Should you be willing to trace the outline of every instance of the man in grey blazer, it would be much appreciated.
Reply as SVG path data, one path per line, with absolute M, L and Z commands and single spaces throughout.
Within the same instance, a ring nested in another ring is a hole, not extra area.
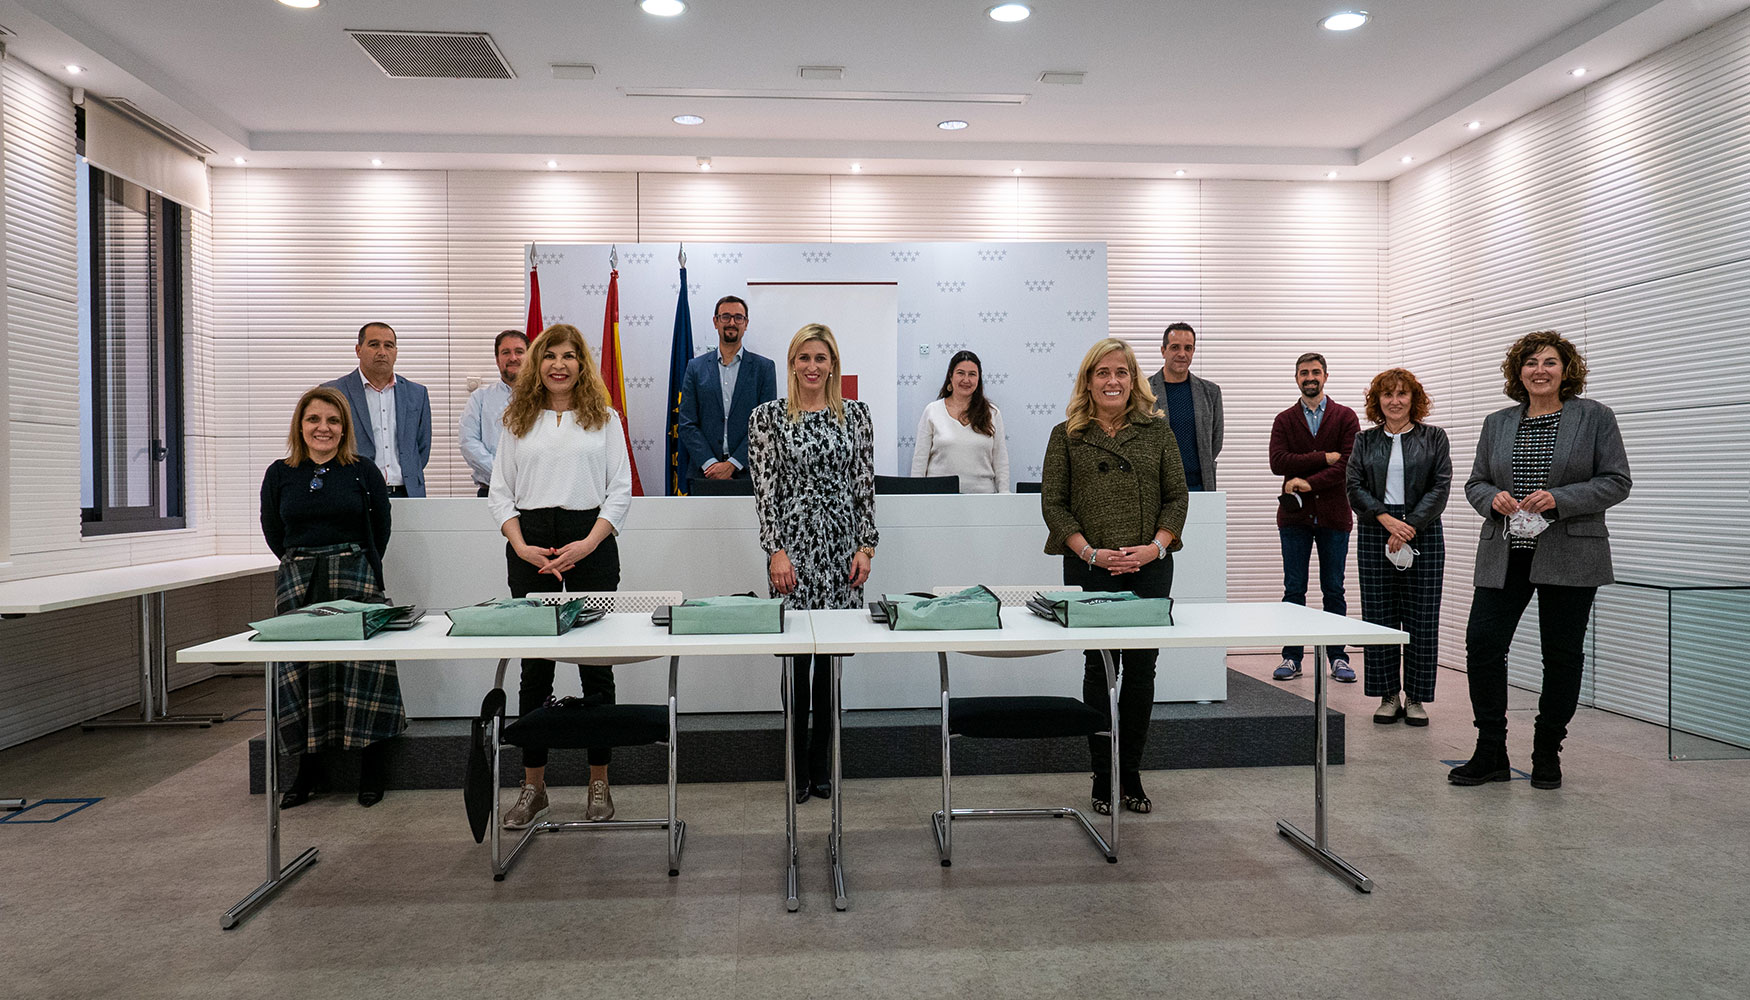
M 1189 490 L 1217 491 L 1216 462 L 1223 445 L 1223 404 L 1219 385 L 1189 373 L 1197 342 L 1196 333 L 1188 323 L 1174 322 L 1165 329 L 1162 345 L 1163 367 L 1149 377 L 1150 388 L 1161 409 L 1167 416 L 1178 443 Z
M 732 294 L 717 301 L 712 322 L 719 335 L 717 348 L 690 361 L 683 376 L 679 404 L 679 433 L 686 463 L 690 466 L 689 482 L 704 478 L 720 480 L 748 477 L 747 434 L 751 412 L 757 405 L 777 398 L 774 361 L 745 349 L 743 342 L 749 322 L 747 303 Z
M 372 322 L 360 327 L 355 352 L 360 363 L 357 371 L 323 384 L 338 389 L 347 399 L 352 411 L 358 455 L 373 462 L 383 474 L 392 497 L 425 497 L 424 471 L 431 450 L 431 416 L 428 389 L 393 372 L 398 353 L 396 333 L 388 324 Z
M 1533 736 L 1531 785 L 1552 790 L 1563 783 L 1559 754 L 1581 692 L 1587 626 L 1597 587 L 1614 581 L 1605 510 L 1628 498 L 1632 485 L 1626 451 L 1614 414 L 1607 406 L 1582 397 L 1588 369 L 1575 346 L 1552 330 L 1522 336 L 1509 350 L 1502 367 L 1505 394 L 1518 403 L 1486 417 L 1465 491 L 1467 500 L 1484 518 L 1475 560 L 1474 591 L 1466 633 L 1466 666 L 1478 743 L 1470 760 L 1448 772 L 1453 785 L 1475 785 L 1512 779 L 1507 748 L 1507 659 L 1519 620 L 1534 594 L 1538 599 L 1543 678 Z

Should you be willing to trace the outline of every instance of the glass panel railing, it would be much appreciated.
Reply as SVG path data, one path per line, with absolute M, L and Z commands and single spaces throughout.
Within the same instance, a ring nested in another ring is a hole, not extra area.
M 1731 759 L 1750 758 L 1750 671 L 1746 664 L 1745 643 L 1750 631 L 1750 586 L 1670 589 L 1669 754 L 1672 760 Z

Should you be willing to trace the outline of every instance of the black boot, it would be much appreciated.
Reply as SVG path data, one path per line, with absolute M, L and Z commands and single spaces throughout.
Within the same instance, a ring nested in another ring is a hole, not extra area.
M 1539 726 L 1535 733 L 1532 757 L 1531 785 L 1535 788 L 1548 790 L 1560 788 L 1562 781 L 1560 755 L 1562 737 Z
M 1450 770 L 1448 776 L 1450 782 L 1455 785 L 1472 786 L 1493 782 L 1512 780 L 1511 767 L 1504 743 L 1479 740 L 1475 751 L 1469 761 Z
M 361 806 L 370 807 L 381 801 L 385 794 L 388 766 L 390 741 L 384 740 L 369 745 L 362 751 L 361 766 L 357 800 Z
M 300 755 L 298 770 L 292 786 L 281 795 L 278 807 L 282 810 L 291 809 L 304 803 L 316 794 L 316 786 L 323 776 L 323 768 L 320 755 L 305 753 Z

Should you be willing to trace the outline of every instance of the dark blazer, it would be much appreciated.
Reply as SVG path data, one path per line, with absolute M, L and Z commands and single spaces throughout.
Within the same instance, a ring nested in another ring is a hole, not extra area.
M 1067 436 L 1067 423 L 1060 423 L 1051 431 L 1044 462 L 1041 496 L 1042 512 L 1049 532 L 1044 551 L 1051 555 L 1080 555 L 1067 549 L 1066 540 L 1078 531 L 1096 548 L 1116 548 L 1147 543 L 1163 528 L 1175 536 L 1169 551 L 1180 550 L 1189 501 L 1178 445 L 1165 416 L 1125 424 L 1114 439 L 1093 422 L 1078 439 Z
M 718 372 L 720 352 L 715 348 L 689 361 L 683 377 L 679 402 L 679 433 L 685 456 L 687 479 L 699 477 L 708 458 L 717 461 L 734 459 L 744 473 L 748 468 L 748 422 L 753 409 L 760 404 L 777 398 L 775 368 L 772 360 L 742 348 L 741 364 L 729 413 L 728 454 L 723 449 L 724 429 L 723 402 Z
M 1309 432 L 1301 403 L 1297 402 L 1275 417 L 1269 441 L 1270 469 L 1276 476 L 1305 478 L 1312 488 L 1311 493 L 1302 495 L 1303 506 L 1295 510 L 1278 507 L 1277 519 L 1278 526 L 1320 527 L 1350 532 L 1353 524 L 1346 488 L 1347 466 L 1359 428 L 1359 421 L 1353 410 L 1327 397 L 1326 410 L 1316 437 Z M 1327 464 L 1325 455 L 1335 451 L 1342 457 L 1333 465 Z
M 1204 490 L 1213 491 L 1218 489 L 1216 477 L 1216 461 L 1223 446 L 1224 432 L 1224 420 L 1221 390 L 1217 384 L 1188 373 L 1192 394 L 1196 432 L 1195 448 Z M 1165 381 L 1160 370 L 1148 377 L 1150 388 L 1159 403 L 1164 397 Z M 1164 413 L 1165 406 L 1163 401 L 1160 406 Z
M 431 450 L 431 414 L 427 388 L 396 374 L 395 379 L 396 409 L 396 450 L 404 485 L 410 498 L 426 496 L 424 472 Z M 349 401 L 358 455 L 375 463 L 377 448 L 368 414 L 365 382 L 357 369 L 347 375 L 323 384 L 340 390 Z
M 1420 533 L 1439 520 L 1449 498 L 1452 474 L 1448 436 L 1442 428 L 1417 422 L 1401 437 L 1404 471 L 1405 514 L 1402 519 Z M 1347 493 L 1351 507 L 1364 522 L 1376 522 L 1378 514 L 1385 513 L 1386 480 L 1393 441 L 1381 426 L 1361 431 L 1356 437 L 1346 472 Z
M 1628 498 L 1632 485 L 1626 451 L 1613 412 L 1605 405 L 1578 396 L 1564 402 L 1547 489 L 1556 500 L 1555 521 L 1538 537 L 1530 572 L 1530 583 L 1583 587 L 1598 587 L 1613 582 L 1613 568 L 1604 511 Z M 1505 517 L 1494 512 L 1491 503 L 1498 492 L 1511 490 L 1513 453 L 1517 431 L 1527 409 L 1522 403 L 1495 412 L 1486 417 L 1465 492 L 1470 504 L 1485 518 L 1475 561 L 1474 586 L 1504 588 L 1510 551 Z

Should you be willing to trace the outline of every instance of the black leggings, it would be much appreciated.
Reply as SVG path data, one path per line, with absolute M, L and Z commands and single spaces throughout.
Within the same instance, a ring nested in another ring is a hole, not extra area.
M 1121 680 L 1119 699 L 1120 776 L 1139 772 L 1153 709 L 1158 648 L 1113 650 Z M 1072 556 L 1064 556 L 1063 576 L 1065 585 L 1077 585 L 1088 591 L 1131 591 L 1142 597 L 1169 597 L 1173 574 L 1172 557 L 1144 564 L 1138 572 L 1115 576 Z M 1109 710 L 1103 659 L 1099 650 L 1086 650 L 1084 674 L 1084 703 L 1104 713 Z M 1089 746 L 1094 774 L 1111 779 L 1110 743 L 1106 737 L 1089 737 Z
M 525 543 L 554 549 L 587 536 L 598 518 L 599 510 L 576 511 L 558 508 L 519 511 L 519 522 Z M 590 555 L 564 574 L 564 589 L 571 591 L 617 591 L 620 569 L 616 537 L 610 533 Z M 543 706 L 553 692 L 556 664 L 550 659 L 523 658 L 517 712 L 523 717 Z M 539 573 L 535 567 L 519 557 L 507 541 L 506 548 L 508 583 L 513 597 L 561 590 L 560 580 L 553 575 Z M 583 696 L 587 705 L 614 704 L 615 688 L 612 667 L 579 665 Z M 545 747 L 523 749 L 524 767 L 545 767 L 549 752 Z M 610 748 L 592 748 L 587 752 L 591 766 L 606 766 L 611 760 Z
M 798 788 L 831 781 L 831 744 L 834 720 L 831 703 L 831 657 L 823 655 L 811 656 L 804 655 L 791 658 L 794 710 L 792 716 L 793 750 Z M 812 737 L 809 725 L 811 705 L 813 718 Z M 813 684 L 810 683 L 810 661 L 813 665 Z
M 1539 601 L 1538 619 L 1544 679 L 1534 729 L 1535 742 L 1551 749 L 1559 748 L 1577 708 L 1582 682 L 1585 654 L 1584 641 L 1597 588 L 1534 584 L 1529 579 L 1534 549 L 1511 550 L 1504 588 L 1475 588 L 1466 633 L 1468 685 L 1479 742 L 1504 746 L 1507 732 L 1508 654 L 1517 626 L 1534 593 Z

